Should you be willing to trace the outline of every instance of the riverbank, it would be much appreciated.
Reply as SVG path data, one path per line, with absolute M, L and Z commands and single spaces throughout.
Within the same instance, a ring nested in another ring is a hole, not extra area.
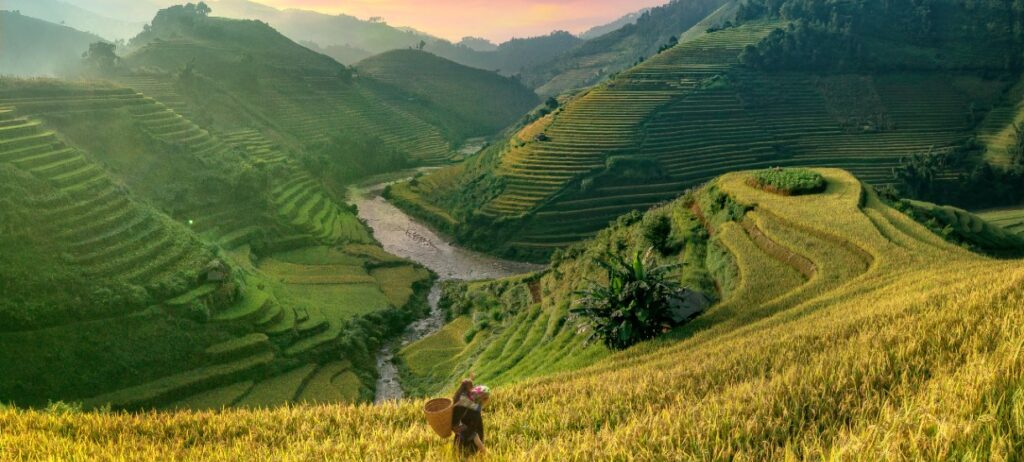
M 504 260 L 466 249 L 453 244 L 426 225 L 414 219 L 386 200 L 381 194 L 386 186 L 397 181 L 407 179 L 409 175 L 400 176 L 394 175 L 378 183 L 365 186 L 354 186 L 349 189 L 349 202 L 357 206 L 360 218 L 373 230 L 374 236 L 389 253 L 414 261 L 433 271 L 439 278 L 429 295 L 430 313 L 426 318 L 414 322 L 401 337 L 385 345 L 377 354 L 377 365 L 380 376 L 377 383 L 376 402 L 403 398 L 404 394 L 400 383 L 398 369 L 394 362 L 394 354 L 398 348 L 438 331 L 446 323 L 445 314 L 439 306 L 441 282 L 452 280 L 474 281 L 500 278 L 542 270 L 545 266 L 533 264 Z

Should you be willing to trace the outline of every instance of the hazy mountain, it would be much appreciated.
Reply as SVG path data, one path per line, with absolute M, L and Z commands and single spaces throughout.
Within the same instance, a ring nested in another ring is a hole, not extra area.
M 486 39 L 478 37 L 470 37 L 466 36 L 456 45 L 467 47 L 476 51 L 487 52 L 494 51 L 498 49 L 499 46 Z
M 88 44 L 103 40 L 99 36 L 79 31 L 70 27 L 55 24 L 10 11 L 0 11 L 0 74 L 23 76 L 56 76 L 72 71 L 81 61 L 81 55 L 90 48 Z
M 356 66 L 360 76 L 369 76 L 394 86 L 428 104 L 439 111 L 461 119 L 460 125 L 468 128 L 471 134 L 485 134 L 497 132 L 511 124 L 539 103 L 538 96 L 515 79 L 462 65 L 426 52 L 415 50 L 394 50 L 362 61 Z
M 128 1 L 122 0 L 64 0 L 65 2 L 96 13 L 105 16 L 128 22 L 148 23 L 160 9 L 172 5 L 186 3 L 186 0 L 132 0 Z M 28 0 L 34 2 L 37 0 Z
M 60 0 L 0 0 L 0 10 L 20 11 L 23 15 L 70 27 L 104 37 L 111 40 L 129 38 L 139 33 L 144 25 L 144 21 L 128 21 L 105 16 Z
M 597 38 L 626 26 L 629 25 L 635 24 L 640 17 L 651 9 L 647 8 L 639 11 L 628 14 L 610 23 L 603 25 L 594 27 L 581 34 L 580 37 L 585 40 L 589 40 Z
M 317 44 L 319 50 L 345 64 L 352 64 L 368 56 L 392 50 L 414 48 L 423 42 L 427 51 L 461 64 L 487 70 L 497 70 L 509 76 L 549 60 L 581 43 L 580 39 L 565 32 L 555 32 L 546 36 L 512 40 L 497 46 L 483 39 L 468 37 L 457 44 L 410 28 L 394 27 L 382 21 L 363 20 L 349 15 L 330 15 L 307 10 L 291 9 L 281 10 L 247 0 L 217 0 L 207 2 L 213 10 L 213 15 L 233 18 L 262 20 L 296 42 Z
M 593 39 L 583 42 L 566 53 L 555 56 L 548 61 L 523 71 L 524 83 L 535 88 L 541 95 L 552 95 L 594 84 L 614 73 L 626 69 L 639 61 L 656 53 L 660 47 L 670 42 L 672 37 L 682 40 L 685 33 L 700 23 L 699 32 L 703 33 L 709 25 L 716 25 L 734 17 L 736 2 L 723 0 L 692 0 L 673 2 L 647 11 L 640 15 L 635 24 L 629 24 Z

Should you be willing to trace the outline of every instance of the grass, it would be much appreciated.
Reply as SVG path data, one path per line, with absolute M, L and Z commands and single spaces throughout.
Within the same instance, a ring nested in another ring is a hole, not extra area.
M 809 280 L 760 248 L 735 220 L 721 223 L 714 235 L 733 256 L 739 271 L 737 287 L 706 314 L 662 338 L 616 353 L 588 351 L 565 317 L 566 291 L 555 286 L 577 278 L 571 266 L 583 263 L 583 253 L 567 255 L 540 280 L 545 301 L 511 311 L 490 336 L 501 336 L 478 355 L 522 374 L 504 378 L 489 371 L 478 381 L 497 385 L 487 411 L 489 460 L 524 460 L 743 458 L 761 460 L 793 458 L 886 459 L 1014 459 L 1019 452 L 1023 357 L 1019 354 L 1024 335 L 1019 319 L 1024 309 L 1024 273 L 1018 261 L 994 261 L 944 242 L 922 226 L 874 199 L 855 178 L 840 170 L 818 170 L 829 184 L 823 193 L 790 199 L 746 186 L 747 173 L 730 174 L 715 181 L 720 190 L 742 204 L 756 204 L 750 218 L 777 243 L 815 262 L 819 272 Z M 158 454 L 184 459 L 231 460 L 239 458 L 301 457 L 384 460 L 448 458 L 450 446 L 433 435 L 420 414 L 424 400 L 414 399 L 377 406 L 315 406 L 216 413 L 179 412 L 151 414 L 90 413 L 82 414 L 9 409 L 0 410 L 1 445 L 29 458 L 94 458 L 123 453 L 128 446 L 135 457 Z M 479 284 L 507 303 L 516 300 L 515 279 Z M 438 345 L 460 346 L 456 337 L 438 338 Z M 185 446 L 182 439 L 200 432 L 204 436 Z M 587 252 L 615 242 L 596 240 Z M 531 361 L 543 365 L 541 373 L 530 374 Z M 660 438 L 636 438 L 658 428 Z M 484 337 L 465 345 L 468 351 Z
M 169 409 L 188 410 L 194 410 L 198 411 L 209 410 L 213 411 L 218 410 L 223 410 L 246 395 L 253 388 L 254 381 L 245 381 L 212 390 L 192 396 L 188 398 L 174 403 L 168 406 Z
M 253 386 L 244 397 L 240 399 L 237 405 L 241 407 L 276 407 L 293 402 L 318 366 L 314 364 L 308 364 L 296 369 L 258 383 Z
M 292 300 L 318 307 L 331 320 L 343 320 L 355 316 L 381 310 L 389 306 L 388 300 L 376 283 L 360 283 L 358 284 L 314 285 L 297 284 L 289 285 L 287 289 L 291 295 Z
M 351 403 L 357 401 L 361 384 L 358 377 L 351 371 L 351 363 L 344 361 L 328 363 L 319 368 L 303 389 L 296 401 L 301 403 L 314 405 L 321 404 L 328 404 Z
M 414 294 L 414 289 L 417 285 L 421 285 L 432 278 L 430 272 L 423 268 L 407 265 L 379 268 L 371 270 L 370 274 L 376 281 L 392 306 L 401 308 L 406 306 Z
M 414 396 L 426 394 L 435 390 L 436 384 L 448 382 L 458 356 L 467 345 L 465 338 L 467 333 L 472 327 L 473 323 L 471 318 L 464 316 L 455 319 L 439 331 L 402 348 L 399 352 L 402 366 L 402 381 L 403 389 L 409 394 Z

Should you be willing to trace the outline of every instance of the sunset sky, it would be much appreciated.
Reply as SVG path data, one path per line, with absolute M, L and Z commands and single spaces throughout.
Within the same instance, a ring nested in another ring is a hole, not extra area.
M 628 13 L 648 7 L 664 4 L 669 0 L 257 0 L 262 3 L 279 8 L 296 8 L 313 10 L 333 14 L 344 13 L 364 19 L 374 16 L 382 16 L 389 25 L 412 27 L 454 41 L 468 35 L 486 38 L 498 43 L 513 37 L 526 37 L 546 34 L 559 29 L 577 33 L 614 20 Z

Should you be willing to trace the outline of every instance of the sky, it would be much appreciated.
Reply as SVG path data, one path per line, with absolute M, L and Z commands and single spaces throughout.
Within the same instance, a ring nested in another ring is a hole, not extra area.
M 583 32 L 590 28 L 616 20 L 626 14 L 650 7 L 665 4 L 669 0 L 259 0 L 257 2 L 278 8 L 294 8 L 312 10 L 330 14 L 342 13 L 365 19 L 376 16 L 382 17 L 389 25 L 411 27 L 455 42 L 465 36 L 483 37 L 497 43 L 516 37 L 521 38 L 547 34 L 555 30 L 566 30 L 573 33 Z

